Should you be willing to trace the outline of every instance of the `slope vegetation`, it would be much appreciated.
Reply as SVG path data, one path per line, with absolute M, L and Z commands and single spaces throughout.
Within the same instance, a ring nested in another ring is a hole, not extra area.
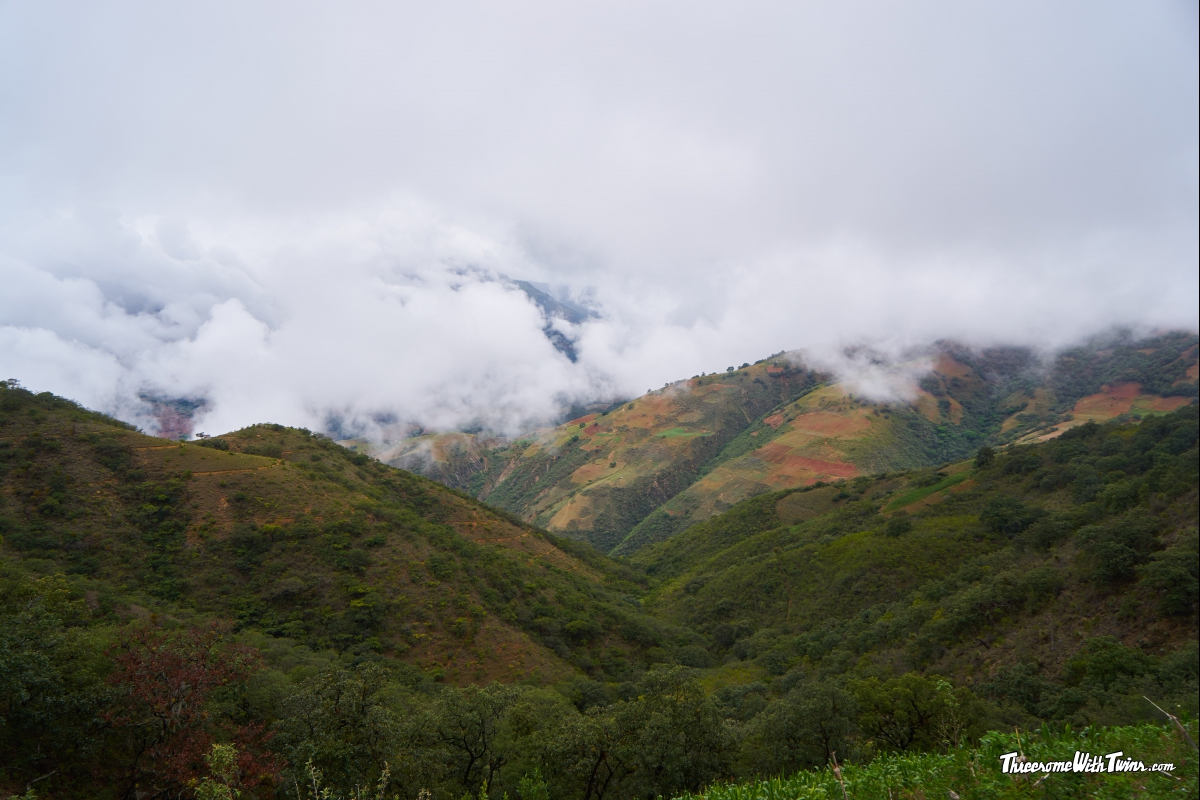
M 96 600 L 118 614 L 214 615 L 312 648 L 386 654 L 454 682 L 560 678 L 582 669 L 598 676 L 623 674 L 655 647 L 661 659 L 688 639 L 640 613 L 634 574 L 576 543 L 560 540 L 434 482 L 396 470 L 302 430 L 264 424 L 196 444 L 166 443 L 61 399 L 5 386 L 0 391 L 0 549 L 5 561 L 35 574 L 62 571 L 77 577 Z
M 510 511 L 531 523 L 589 542 L 603 551 L 626 556 L 724 511 L 745 498 L 768 492 L 878 473 L 947 463 L 973 453 L 978 446 L 1046 440 L 1083 423 L 1167 413 L 1188 403 L 1196 396 L 1197 344 L 1193 334 L 1170 334 L 1142 341 L 1124 340 L 1064 351 L 1047 367 L 1028 350 L 1006 347 L 977 351 L 943 342 L 929 359 L 930 369 L 904 400 L 875 403 L 855 395 L 852 387 L 801 366 L 797 356 L 783 354 L 723 374 L 698 377 L 646 395 L 605 414 L 590 414 L 509 444 L 466 434 L 438 434 L 407 440 L 380 456 L 394 465 L 414 469 Z
M 735 436 L 767 412 L 817 386 L 820 376 L 781 361 L 766 362 L 719 376 L 698 377 L 639 398 L 608 413 L 589 414 L 490 454 L 487 473 L 481 473 L 479 492 L 487 502 L 509 510 L 534 523 L 589 542 L 602 551 L 613 549 L 643 517 L 692 483 L 704 468 Z
M 581 544 L 547 535 L 446 487 L 397 471 L 307 432 L 263 424 L 198 444 L 166 444 L 62 400 L 4 386 L 0 399 L 0 793 L 55 798 L 293 797 L 301 784 L 314 796 L 350 797 L 366 785 L 407 800 L 513 796 L 629 800 L 707 791 L 712 796 L 827 796 L 834 752 L 850 791 L 1000 790 L 1016 784 L 996 772 L 996 748 L 1038 755 L 1069 751 L 1082 739 L 1148 759 L 1179 761 L 1182 748 L 1142 694 L 1187 718 L 1197 712 L 1198 416 L 1195 404 L 1143 420 L 1080 424 L 1048 442 L 1020 444 L 937 468 L 853 477 L 757 494 L 618 565 Z M 1110 785 L 1151 794 L 1194 777 L 1194 766 L 1152 784 L 1137 776 L 1111 784 L 1071 778 L 1042 784 L 1054 796 L 1080 796 Z
M 1194 405 L 1135 424 L 1084 424 L 1047 443 L 1015 447 L 946 469 L 856 478 L 838 485 L 763 494 L 631 558 L 661 582 L 648 604 L 665 618 L 703 630 L 731 675 L 783 675 L 793 669 L 816 675 L 886 676 L 911 670 L 942 675 L 1040 719 L 1059 719 L 1116 717 L 1137 705 L 1138 686 L 1161 692 L 1153 682 L 1166 673 L 1195 681 L 1197 624 L 1198 407 Z

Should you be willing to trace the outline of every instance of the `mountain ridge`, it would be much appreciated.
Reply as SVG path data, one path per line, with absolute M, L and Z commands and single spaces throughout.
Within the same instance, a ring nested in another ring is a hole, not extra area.
M 589 415 L 510 441 L 449 433 L 432 435 L 388 461 L 449 484 L 547 529 L 589 542 L 602 551 L 625 556 L 727 509 L 740 500 L 762 492 L 883 471 L 930 466 L 965 456 L 981 445 L 1000 445 L 1050 438 L 1084 422 L 1167 413 L 1195 398 L 1198 366 L 1196 335 L 1179 331 L 1138 340 L 1126 335 L 1060 351 L 1049 364 L 1041 364 L 1032 349 L 1005 347 L 977 350 L 943 341 L 924 355 L 931 368 L 907 387 L 908 397 L 877 402 L 863 397 L 852 383 L 806 366 L 796 355 L 780 354 L 721 373 L 679 381 L 600 415 Z M 687 446 L 665 447 L 668 439 L 690 440 Z

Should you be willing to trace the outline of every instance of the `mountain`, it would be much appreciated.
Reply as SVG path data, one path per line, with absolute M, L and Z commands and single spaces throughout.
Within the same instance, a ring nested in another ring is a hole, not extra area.
M 642 549 L 629 560 L 657 581 L 645 607 L 664 618 L 706 633 L 727 677 L 710 680 L 740 684 L 797 669 L 808 675 L 893 675 L 911 670 L 946 676 L 986 697 L 1044 719 L 1069 719 L 1087 704 L 1092 721 L 1150 710 L 1128 695 L 1155 674 L 1177 669 L 1182 684 L 1197 680 L 1198 534 L 1200 463 L 1197 459 L 1198 407 L 1194 405 L 1135 424 L 1083 424 L 1048 442 L 1013 447 L 935 470 L 882 474 L 758 495 L 666 541 Z M 1195 709 L 1194 687 L 1185 706 Z
M 542 332 L 556 349 L 563 353 L 570 361 L 575 362 L 577 358 L 574 342 L 554 324 L 554 320 L 560 320 L 573 324 L 578 324 L 597 316 L 595 312 L 564 299 L 556 298 L 546 291 L 549 287 L 540 287 L 528 281 L 518 280 L 514 284 L 540 308 L 546 321 Z
M 1165 413 L 1191 402 L 1197 387 L 1197 336 L 1187 333 L 1172 333 L 1141 340 L 1115 338 L 1060 352 L 1047 364 L 1024 348 L 971 349 L 944 342 L 922 356 L 929 368 L 902 400 L 872 401 L 828 373 L 806 367 L 800 354 L 781 354 L 722 373 L 683 380 L 604 413 L 588 414 L 512 442 L 455 434 L 434 434 L 379 455 L 390 463 L 429 475 L 549 530 L 589 542 L 601 551 L 624 556 L 674 535 L 756 494 L 888 471 L 936 465 L 965 457 L 981 446 L 1047 439 L 1086 422 Z
M 76 576 L 82 591 L 117 618 L 149 613 L 182 620 L 207 615 L 236 620 L 238 626 L 302 643 L 312 649 L 381 653 L 457 683 L 538 676 L 548 681 L 583 671 L 612 678 L 644 661 L 652 648 L 660 661 L 690 642 L 687 635 L 642 614 L 637 597 L 644 590 L 633 573 L 582 545 L 547 534 L 437 483 L 389 467 L 304 430 L 264 424 L 195 443 L 171 443 L 59 398 L 4 385 L 0 390 L 0 547 L 5 562 L 34 575 L 61 572 Z
M 902 767 L 907 788 L 921 788 L 913 765 L 958 764 L 938 780 L 968 790 L 1013 737 L 1031 754 L 1104 744 L 1142 757 L 1176 761 L 1189 751 L 1144 697 L 1182 716 L 1193 733 L 1200 664 L 1197 637 L 1200 414 L 1195 403 L 1142 419 L 1076 424 L 1057 435 L 1024 421 L 1004 432 L 1015 444 L 935 467 L 870 474 L 759 493 L 617 563 L 578 542 L 543 532 L 462 493 L 385 465 L 307 431 L 262 424 L 197 443 L 168 443 L 54 396 L 0 385 L 0 796 L 62 798 L 291 797 L 302 783 L 316 796 L 351 797 L 368 785 L 409 800 L 515 796 L 636 800 L 822 767 L 837 753 L 850 776 Z M 616 415 L 634 453 L 701 444 L 707 436 L 628 434 L 643 398 Z M 811 396 L 826 414 L 863 415 L 859 405 L 819 403 L 822 383 L 795 369 L 780 409 Z M 1114 389 L 1099 393 L 1109 413 L 1163 400 Z M 1194 785 L 1194 763 L 1142 792 L 1149 798 Z M 726 408 L 731 377 L 680 395 Z M 1051 776 L 1047 796 L 1078 796 L 1072 776 Z

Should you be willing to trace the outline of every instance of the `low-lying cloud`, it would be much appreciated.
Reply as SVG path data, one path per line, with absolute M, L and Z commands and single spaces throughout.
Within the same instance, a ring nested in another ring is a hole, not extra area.
M 212 434 L 262 420 L 367 433 L 406 423 L 437 430 L 474 425 L 509 433 L 553 417 L 572 403 L 626 396 L 785 350 L 803 349 L 870 396 L 901 398 L 915 368 L 900 355 L 938 339 L 1051 348 L 1112 327 L 1197 328 L 1197 51 L 1194 7 L 1161 3 L 876 6 L 767 4 L 749 10 L 702 4 L 614 4 L 566 10 L 558 4 L 255 6 L 60 9 L 43 3 L 4 6 L 0 25 L 0 374 L 153 428 L 155 397 L 197 401 L 197 427 Z M 563 287 L 595 317 L 550 320 L 515 280 Z

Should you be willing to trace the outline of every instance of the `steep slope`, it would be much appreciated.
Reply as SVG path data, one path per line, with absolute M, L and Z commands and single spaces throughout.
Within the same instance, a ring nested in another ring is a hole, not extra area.
M 1196 395 L 1197 336 L 1178 332 L 1140 341 L 1125 338 L 1066 351 L 1045 366 L 1028 349 L 1000 348 L 976 351 L 949 343 L 938 344 L 929 358 L 932 367 L 903 401 L 873 402 L 855 396 L 849 385 L 829 382 L 829 376 L 803 367 L 799 356 L 782 354 L 724 374 L 694 378 L 646 395 L 607 414 L 586 416 L 507 445 L 464 434 L 440 434 L 401 443 L 389 463 L 408 466 L 471 493 L 550 530 L 588 541 L 601 550 L 623 555 L 670 537 L 754 494 L 875 473 L 944 463 L 970 455 L 981 445 L 1047 439 L 1084 422 L 1165 413 L 1186 404 Z
M 394 467 L 417 473 L 448 486 L 479 496 L 486 476 L 492 471 L 494 462 L 506 460 L 503 448 L 508 443 L 496 437 L 462 432 L 445 432 L 412 436 L 394 444 L 372 447 L 367 442 L 359 445 L 376 458 Z
M 691 642 L 686 634 L 647 618 L 636 605 L 639 588 L 632 573 L 576 543 L 559 540 L 433 482 L 385 466 L 305 431 L 264 424 L 196 444 L 166 443 L 49 394 L 36 395 L 5 385 L 0 390 L 0 555 L 8 564 L 36 573 L 63 571 L 75 575 L 94 599 L 136 615 L 147 607 L 164 616 L 214 615 L 321 650 L 381 652 L 458 682 L 537 677 L 553 680 L 581 669 L 597 676 L 620 676 L 654 647 L 658 661 Z
M 704 466 L 743 430 L 772 409 L 814 388 L 822 377 L 779 358 L 720 375 L 698 377 L 643 396 L 608 413 L 590 414 L 488 454 L 488 471 L 482 475 L 481 496 L 490 503 L 517 513 L 527 520 L 587 541 L 605 552 L 620 542 L 641 519 L 694 481 Z
M 842 484 L 762 494 L 671 539 L 640 551 L 630 559 L 662 581 L 647 604 L 669 619 L 707 632 L 716 655 L 747 674 L 781 674 L 794 667 L 820 674 L 887 674 L 913 669 L 947 675 L 1042 718 L 1066 718 L 1091 701 L 1093 718 L 1103 718 L 1104 699 L 1069 691 L 1094 670 L 1109 669 L 1114 703 L 1164 658 L 1195 684 L 1199 560 L 1196 526 L 1200 480 L 1197 457 L 1198 407 L 1194 405 L 1135 424 L 1083 425 L 1048 443 L 1017 447 L 943 470 L 855 478 Z
M 1163 337 L 1157 340 L 1115 346 L 1103 351 L 1075 350 L 1062 354 L 1047 374 L 1037 375 L 1028 353 L 1006 349 L 978 352 L 946 345 L 908 402 L 883 404 L 856 400 L 846 385 L 834 384 L 808 394 L 748 429 L 715 460 L 703 477 L 645 518 L 613 552 L 617 554 L 631 553 L 649 543 L 662 540 L 749 497 L 767 491 L 944 462 L 965 456 L 980 445 L 1011 441 L 1044 441 L 1085 422 L 1166 413 L 1188 404 L 1195 395 L 1196 348 L 1193 337 Z M 1146 380 L 1157 394 L 1147 394 L 1131 376 Z M 1076 400 L 1080 391 L 1099 390 Z

